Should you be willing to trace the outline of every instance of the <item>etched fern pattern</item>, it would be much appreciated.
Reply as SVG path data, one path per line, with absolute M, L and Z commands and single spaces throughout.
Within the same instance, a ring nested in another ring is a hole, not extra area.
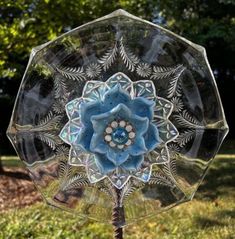
M 170 160 L 162 164 L 161 171 L 153 172 L 147 184 L 134 179 L 130 180 L 120 191 L 120 205 L 133 193 L 144 188 L 146 184 L 151 185 L 157 184 L 168 187 L 172 189 L 177 187 L 177 169 L 174 157 L 180 150 L 196 136 L 196 129 L 205 129 L 204 123 L 199 121 L 195 116 L 188 112 L 187 107 L 181 99 L 182 94 L 181 83 L 182 77 L 186 69 L 185 65 L 179 64 L 171 66 L 162 66 L 152 65 L 147 62 L 142 61 L 127 45 L 123 36 L 119 40 L 115 41 L 111 47 L 100 57 L 95 61 L 83 66 L 70 67 L 66 66 L 54 66 L 55 71 L 54 82 L 54 96 L 55 100 L 52 109 L 53 111 L 48 113 L 48 115 L 35 126 L 28 125 L 24 126 L 17 125 L 17 130 L 21 131 L 28 130 L 31 132 L 37 132 L 36 137 L 47 144 L 60 155 L 59 177 L 60 179 L 60 190 L 67 191 L 88 186 L 95 187 L 107 195 L 115 201 L 115 194 L 112 184 L 107 180 L 94 184 L 90 184 L 88 179 L 86 173 L 76 172 L 73 167 L 66 162 L 66 155 L 67 149 L 61 146 L 61 141 L 55 132 L 61 127 L 60 123 L 64 113 L 64 108 L 70 93 L 68 89 L 72 81 L 84 82 L 90 80 L 96 80 L 103 72 L 107 72 L 117 60 L 121 60 L 128 71 L 136 73 L 139 76 L 154 81 L 162 81 L 166 83 L 167 87 L 165 94 L 165 98 L 169 99 L 174 104 L 174 109 L 172 113 L 172 117 L 178 126 L 183 129 L 168 149 L 176 154 L 168 154 Z
M 56 70 L 60 73 L 66 78 L 79 81 L 85 81 L 86 79 L 86 77 L 83 67 L 64 67 L 62 68 L 56 67 Z
M 113 48 L 111 47 L 98 61 L 102 66 L 105 72 L 106 71 L 111 67 L 111 66 L 114 62 L 118 53 L 118 45 L 116 41 L 114 48 L 113 46 Z
M 37 125 L 22 125 L 24 126 L 17 124 L 15 125 L 16 129 L 19 133 L 26 133 L 30 132 L 35 134 L 35 137 L 45 143 L 54 150 L 55 150 L 57 146 L 63 144 L 62 140 L 58 137 L 58 131 L 60 130 L 60 126 L 62 117 L 61 115 L 55 115 L 51 112 L 49 112 L 43 119 L 39 121 Z
M 120 43 L 120 54 L 123 61 L 127 68 L 132 72 L 135 70 L 135 66 L 139 63 L 139 58 L 134 54 L 126 47 L 124 47 L 123 40 L 123 38 L 121 38 Z
M 70 165 L 65 161 L 61 159 L 60 161 L 59 170 L 60 189 L 61 191 L 65 192 L 70 190 L 79 189 L 85 187 L 89 185 L 89 182 L 85 173 L 81 172 L 77 173 L 74 169 L 73 166 Z
M 155 184 L 157 184 L 173 188 L 175 187 L 174 181 L 169 177 L 166 175 L 160 172 L 154 172 L 152 175 L 152 176 L 149 182 L 150 185 Z
M 176 121 L 179 125 L 179 126 L 187 128 L 200 129 L 204 129 L 204 127 L 203 123 L 199 122 L 195 117 L 189 114 L 190 113 L 186 111 L 188 110 L 184 110 L 183 112 L 174 116 L 174 117 Z

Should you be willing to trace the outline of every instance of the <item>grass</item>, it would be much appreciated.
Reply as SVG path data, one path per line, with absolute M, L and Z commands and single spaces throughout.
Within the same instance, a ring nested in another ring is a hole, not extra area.
M 235 189 L 235 155 L 227 154 L 223 150 L 221 155 L 219 155 L 212 165 L 203 183 L 200 187 L 193 201 L 183 204 L 172 209 L 153 218 L 146 219 L 134 224 L 130 225 L 125 228 L 125 239 L 216 239 L 235 239 Z M 108 239 L 112 238 L 112 226 L 98 223 L 93 221 L 82 219 L 75 216 L 47 206 L 42 203 L 38 203 L 29 207 L 21 209 L 11 210 L 0 214 L 0 239 L 97 239 Z M 9 164 L 16 165 L 17 158 L 6 158 L 4 163 Z M 232 153 L 232 149 L 228 153 Z
M 217 158 L 235 158 L 235 140 L 226 140 L 223 144 L 219 152 L 219 155 L 217 155 Z M 0 158 L 2 166 L 9 167 L 21 167 L 25 165 L 19 160 L 19 159 L 17 156 L 0 156 Z
M 219 154 L 216 158 L 220 159 L 223 158 L 235 158 L 235 140 L 225 140 L 225 141 L 222 146 L 219 152 Z M 0 156 L 0 159 L 2 166 L 9 167 L 21 167 L 25 165 L 19 160 L 19 159 L 17 156 Z
M 18 157 L 14 156 L 3 156 L 0 158 L 1 162 L 1 165 L 7 167 L 22 167 L 23 165 L 22 161 L 20 161 Z
M 219 197 L 216 202 L 195 200 L 173 209 L 168 212 L 160 214 L 158 217 L 142 221 L 137 224 L 129 225 L 125 231 L 125 239 L 155 239 L 159 238 L 164 239 L 222 239 L 230 239 L 234 238 L 235 226 L 234 198 L 230 197 Z M 1 215 L 0 224 L 0 239 L 11 239 L 15 238 L 20 239 L 40 239 L 63 239 L 67 238 L 72 239 L 107 239 L 112 238 L 112 229 L 110 226 L 89 221 L 82 220 L 71 215 L 57 210 L 50 209 L 41 203 L 24 209 L 12 211 Z

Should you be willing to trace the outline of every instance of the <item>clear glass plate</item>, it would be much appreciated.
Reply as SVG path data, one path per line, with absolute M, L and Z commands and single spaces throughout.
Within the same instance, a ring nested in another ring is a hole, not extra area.
M 17 98 L 7 133 L 20 158 L 26 165 L 35 184 L 48 204 L 77 214 L 104 222 L 110 222 L 112 218 L 112 207 L 120 208 L 121 215 L 119 219 L 121 225 L 143 217 L 154 215 L 181 203 L 191 200 L 228 131 L 228 127 L 225 118 L 217 87 L 206 57 L 205 49 L 159 26 L 136 17 L 122 10 L 118 10 L 106 16 L 79 27 L 43 45 L 33 49 Z

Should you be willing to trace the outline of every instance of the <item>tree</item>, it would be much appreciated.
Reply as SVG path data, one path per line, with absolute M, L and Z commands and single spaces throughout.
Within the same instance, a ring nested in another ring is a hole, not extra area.
M 155 20 L 161 17 L 165 20 L 165 24 L 167 28 L 206 47 L 213 64 L 215 66 L 223 64 L 230 67 L 234 66 L 235 38 L 235 0 L 195 0 L 191 1 L 179 0 L 112 0 L 108 1 L 102 0 L 32 0 L 4 0 L 0 2 L 0 78 L 4 79 L 7 78 L 13 80 L 11 86 L 18 85 L 26 66 L 29 54 L 32 48 L 54 38 L 59 35 L 77 26 L 107 14 L 119 8 L 123 8 L 131 13 L 149 20 Z M 226 57 L 221 62 L 221 58 L 225 53 Z M 10 93 L 15 94 L 15 86 Z
M 27 62 L 29 54 L 32 48 L 46 42 L 67 31 L 82 24 L 107 14 L 121 7 L 125 8 L 136 14 L 144 17 L 152 15 L 152 11 L 151 4 L 146 1 L 141 0 L 133 1 L 117 1 L 113 0 L 109 1 L 101 0 L 56 0 L 58 1 L 50 0 L 19 0 L 5 1 L 0 1 L 0 78 L 9 78 L 17 81 L 21 78 Z
M 174 31 L 198 44 L 203 45 L 206 49 L 208 58 L 213 71 L 214 71 L 227 118 L 228 123 L 230 126 L 230 137 L 235 138 L 235 127 L 234 123 L 235 119 L 235 115 L 231 109 L 231 103 L 235 88 L 235 10 L 235 0 L 194 0 L 190 1 L 180 0 L 156 0 L 156 10 L 159 14 L 159 15 L 165 19 L 167 27 Z
M 234 15 L 235 11 L 235 0 L 194 0 L 192 1 L 176 0 L 173 5 L 171 0 L 157 0 L 156 5 L 160 13 L 166 20 L 168 28 L 174 31 L 198 44 L 205 46 L 211 62 L 214 67 L 218 67 L 222 65 L 229 67 L 234 67 L 235 39 L 235 19 Z
M 13 150 L 5 136 L 6 128 L 10 118 L 10 114 L 13 106 L 14 99 L 17 93 L 18 88 L 27 64 L 30 52 L 33 47 L 40 45 L 73 28 L 107 14 L 119 8 L 124 8 L 137 15 L 151 19 L 152 13 L 152 9 L 151 2 L 140 0 L 132 0 L 128 1 L 122 0 L 119 1 L 113 0 L 108 1 L 104 0 L 20 0 L 0 0 L 0 99 L 0 111 L 6 110 L 5 103 L 8 102 L 8 109 L 1 120 L 0 135 L 1 145 L 0 149 L 2 154 L 13 153 Z
M 8 122 L 11 109 L 22 77 L 26 67 L 30 51 L 34 47 L 44 43 L 67 31 L 84 23 L 105 15 L 119 8 L 123 8 L 133 14 L 139 16 L 148 20 L 157 22 L 191 40 L 206 47 L 210 62 L 213 68 L 219 70 L 219 76 L 218 85 L 223 84 L 222 91 L 226 108 L 226 102 L 230 102 L 229 95 L 235 81 L 227 81 L 231 83 L 225 83 L 221 79 L 228 77 L 233 78 L 235 74 L 235 19 L 234 15 L 235 9 L 235 0 L 194 0 L 190 1 L 178 0 L 91 0 L 0 0 L 0 98 L 2 99 L 0 103 L 1 113 L 3 105 L 1 102 L 9 102 L 8 111 L 3 116 L 3 121 Z M 1 147 L 2 153 L 7 153 L 11 147 L 6 138 L 2 138 Z M 0 126 L 0 135 L 5 136 L 6 124 Z M 228 111 L 230 121 L 234 121 L 234 115 Z M 233 130 L 235 136 L 235 127 Z

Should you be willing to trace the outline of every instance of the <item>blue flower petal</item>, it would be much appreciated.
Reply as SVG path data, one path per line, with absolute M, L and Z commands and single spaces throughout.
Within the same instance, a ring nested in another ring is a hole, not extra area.
M 90 146 L 90 150 L 93 152 L 104 154 L 108 151 L 110 147 L 108 145 L 103 139 L 102 137 L 104 136 L 101 135 L 96 133 L 94 134 L 93 135 L 91 139 Z
M 91 102 L 81 103 L 80 106 L 81 113 L 80 111 L 81 119 L 81 123 L 88 128 L 91 127 L 92 127 L 91 121 L 90 120 L 92 116 L 97 115 L 103 113 L 101 105 L 102 104 L 98 101 L 93 101 Z
M 151 100 L 148 100 L 144 98 L 139 97 L 134 99 L 131 102 L 131 109 L 132 113 L 137 115 L 141 117 L 146 117 L 150 120 L 152 120 L 154 115 L 153 108 L 155 104 L 155 102 Z
M 88 151 L 90 151 L 90 144 L 93 133 L 93 129 L 91 126 L 91 128 L 89 127 L 85 127 L 87 128 L 82 128 L 80 132 L 79 137 L 77 139 L 76 144 L 80 146 L 83 150 Z
M 145 137 L 145 144 L 148 150 L 149 151 L 153 150 L 160 142 L 159 133 L 157 128 L 154 124 L 150 123 L 149 126 L 147 133 L 146 132 L 144 139 Z
M 103 174 L 107 174 L 113 171 L 116 167 L 116 165 L 114 165 L 111 161 L 107 159 L 106 155 L 100 154 L 96 154 L 95 157 L 96 163 L 99 168 L 101 173 Z
M 107 158 L 117 166 L 121 165 L 122 164 L 128 159 L 129 155 L 128 151 L 124 150 L 125 151 L 118 150 L 114 150 L 111 148 L 110 148 L 107 153 Z
M 103 135 L 105 129 L 112 119 L 111 118 L 112 114 L 110 111 L 102 114 L 91 116 L 90 120 L 92 123 L 93 128 L 96 133 L 102 135 Z
M 104 142 L 104 132 L 109 122 L 109 118 L 108 118 L 106 113 L 97 116 L 92 116 L 90 120 L 91 120 L 94 132 L 94 133 L 91 140 L 90 150 L 93 152 L 103 153 L 107 152 L 108 148 L 107 148 L 108 146 L 106 142 Z M 101 115 L 104 116 L 100 118 Z
M 107 111 L 111 110 L 119 104 L 123 104 L 128 105 L 131 99 L 128 93 L 121 88 L 120 85 L 118 85 L 108 91 L 107 92 L 104 97 L 103 106 L 106 110 Z
M 117 106 L 110 111 L 102 114 L 96 115 L 91 117 L 91 120 L 93 125 L 97 125 L 99 127 L 106 125 L 115 119 L 118 120 L 125 119 L 129 119 L 131 115 L 131 112 L 129 108 L 123 104 L 118 104 Z M 97 131 L 99 131 L 99 129 L 98 129 L 93 128 Z
M 135 142 L 134 141 L 133 145 L 130 146 L 128 151 L 130 155 L 135 156 L 136 156 L 146 153 L 148 151 L 145 145 L 145 142 L 143 137 L 136 137 Z
M 139 155 L 137 156 L 129 156 L 128 160 L 121 165 L 121 167 L 127 170 L 133 171 L 138 170 L 138 169 L 143 161 L 144 160 L 144 156 L 143 155 Z
M 130 122 L 134 127 L 136 131 L 137 137 L 140 136 L 141 136 L 145 133 L 146 133 L 148 128 L 149 122 L 148 118 L 146 116 L 145 118 L 137 116 L 138 115 L 132 115 Z

